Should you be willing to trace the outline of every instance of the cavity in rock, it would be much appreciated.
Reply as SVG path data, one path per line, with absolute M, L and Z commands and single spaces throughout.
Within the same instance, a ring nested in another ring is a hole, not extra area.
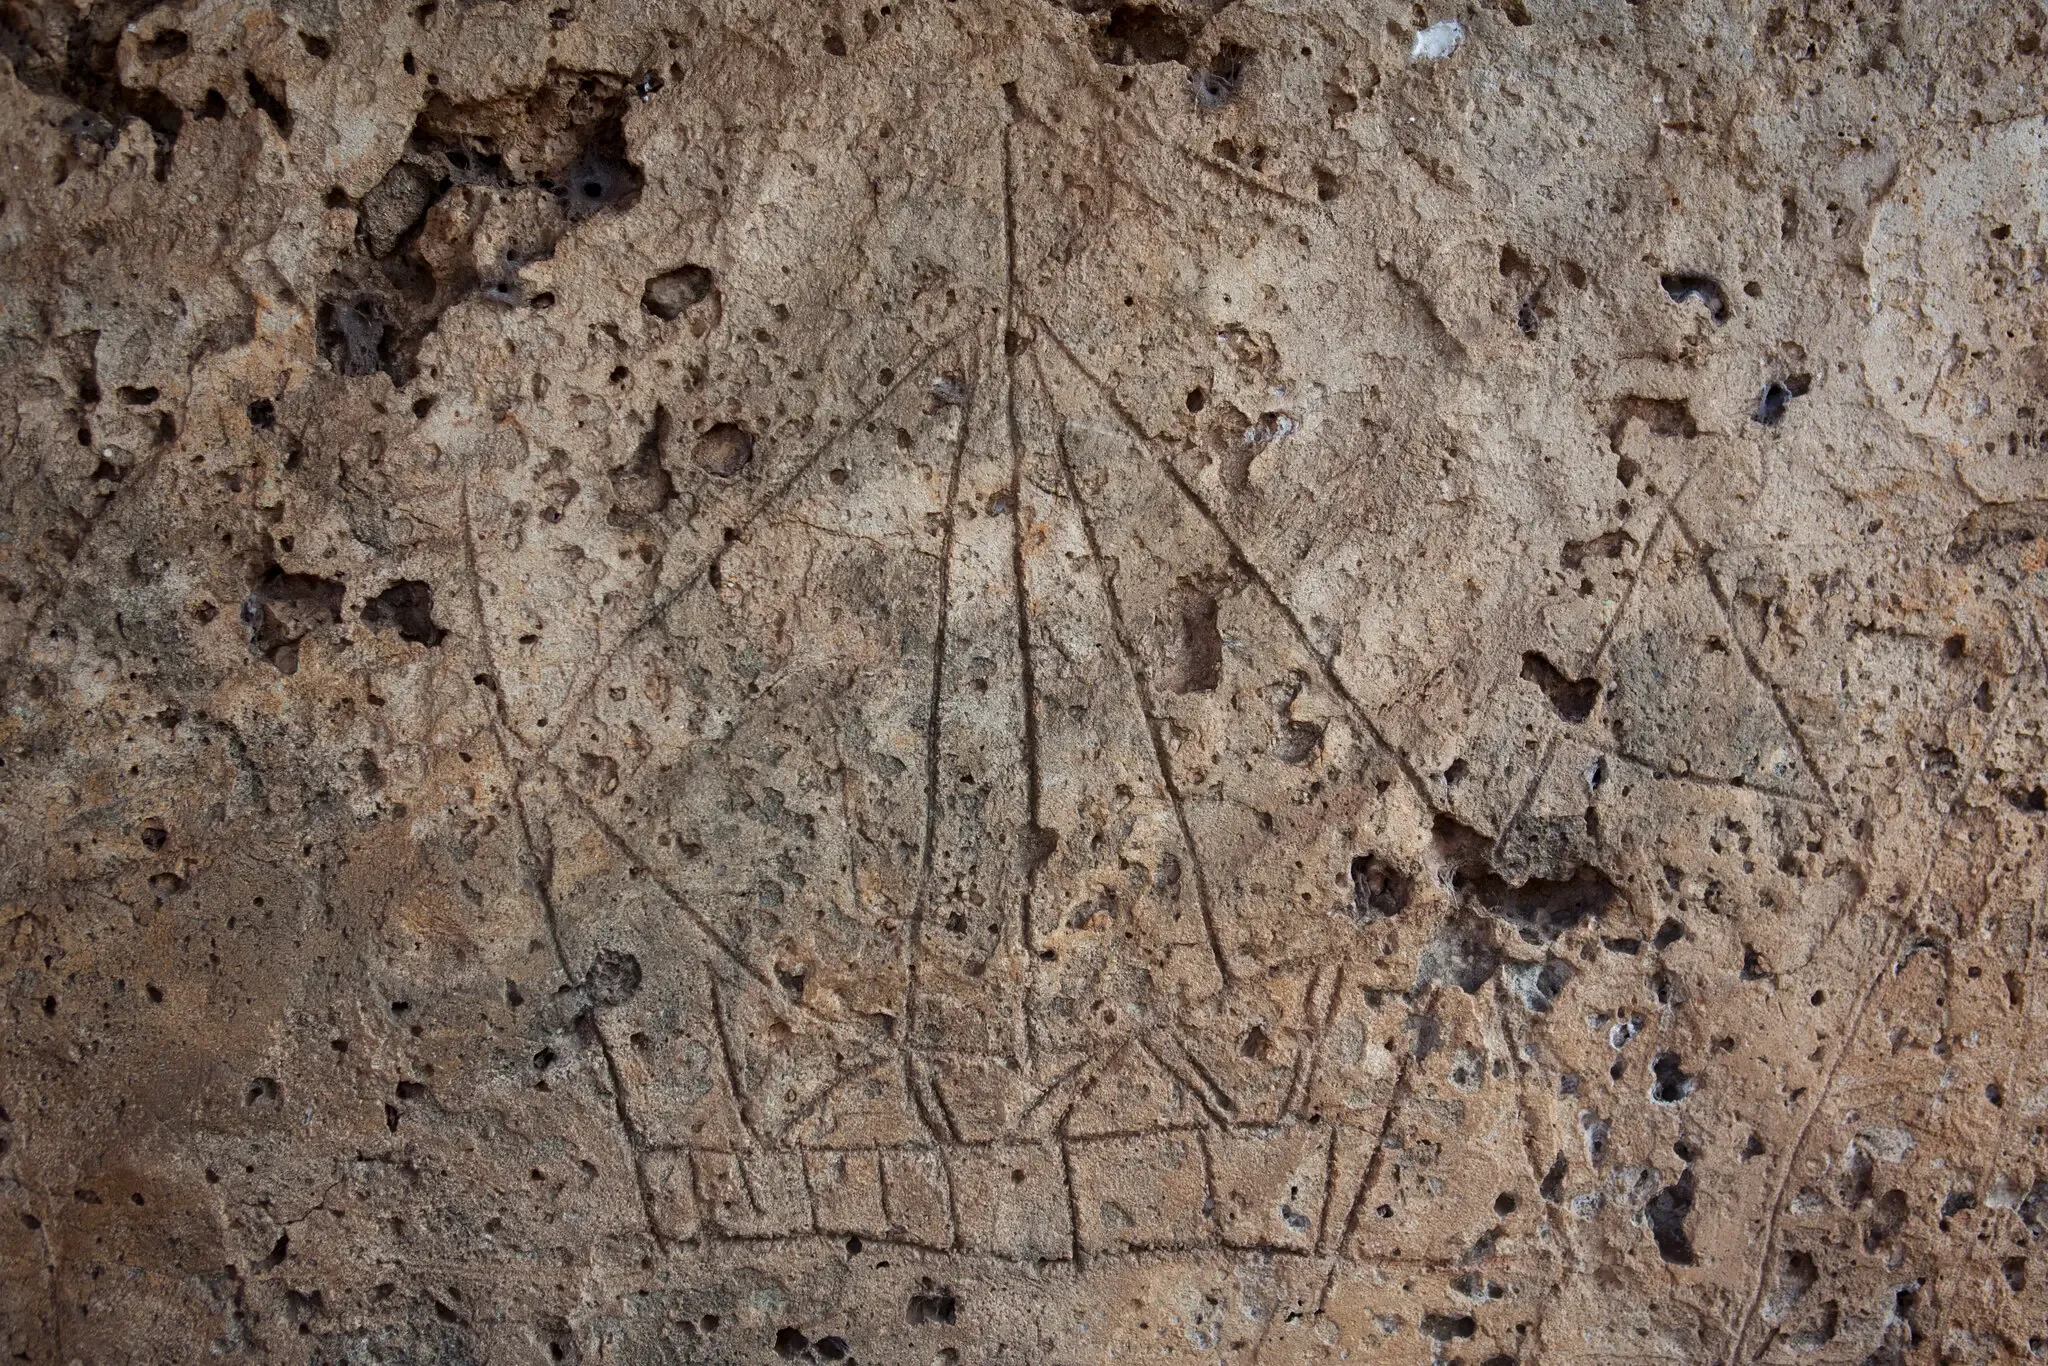
M 1469 994 L 1475 993 L 1499 970 L 1500 960 L 1491 929 L 1482 919 L 1455 913 L 1438 930 L 1421 954 L 1418 970 L 1419 982 L 1433 981 L 1453 986 Z
M 642 979 L 642 970 L 636 955 L 616 949 L 603 949 L 596 955 L 586 979 L 586 986 L 593 1004 L 606 1007 L 616 1007 L 629 1001 L 639 990 Z
M 1535 684 L 1544 694 L 1561 720 L 1575 724 L 1587 720 L 1599 696 L 1600 686 L 1598 679 L 1572 679 L 1539 652 L 1529 651 L 1522 656 L 1521 679 Z
M 361 620 L 373 627 L 394 627 L 403 640 L 431 647 L 438 647 L 447 633 L 433 619 L 433 591 L 430 585 L 421 580 L 399 580 L 364 604 L 361 610 Z
M 1731 313 L 1721 286 L 1711 277 L 1694 274 L 1672 273 L 1660 276 L 1660 284 L 1667 296 L 1675 303 L 1682 303 L 1689 299 L 1697 299 L 1708 311 L 1713 320 L 1718 323 L 1725 322 Z
M 1561 992 L 1574 976 L 1574 971 L 1568 962 L 1551 956 L 1541 963 L 1509 962 L 1503 969 L 1503 981 L 1512 996 L 1526 1009 L 1534 1013 L 1546 1013 L 1552 1008 Z
M 650 279 L 643 290 L 642 307 L 646 312 L 665 321 L 672 321 L 694 305 L 709 297 L 715 285 L 714 272 L 700 265 L 687 264 Z
M 1805 395 L 1810 390 L 1811 378 L 1807 374 L 1792 375 L 1783 381 L 1773 381 L 1767 385 L 1760 396 L 1752 420 L 1763 426 L 1776 426 L 1781 423 L 1791 399 Z
M 754 458 L 756 437 L 750 431 L 734 423 L 720 423 L 713 426 L 697 439 L 691 456 L 699 467 L 716 476 L 729 478 L 737 475 L 749 465 Z
M 1353 917 L 1363 924 L 1370 924 L 1393 917 L 1406 908 L 1412 894 L 1412 878 L 1379 856 L 1369 852 L 1353 856 L 1349 866 L 1351 893 L 1350 909 Z
M 1695 1256 L 1690 1237 L 1684 1226 L 1693 1208 L 1695 1187 L 1692 1169 L 1687 1167 L 1677 1181 L 1659 1191 L 1645 1207 L 1642 1217 L 1651 1232 L 1661 1258 L 1668 1264 L 1690 1266 L 1694 1264 Z

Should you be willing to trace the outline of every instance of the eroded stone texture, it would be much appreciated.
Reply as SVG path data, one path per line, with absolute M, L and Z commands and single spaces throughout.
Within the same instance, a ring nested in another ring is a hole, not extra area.
M 0 278 L 6 1065 L 0 1093 L 0 1333 L 18 1361 L 627 1362 L 1992 1362 L 2048 1355 L 2048 1089 L 2034 942 L 2048 875 L 2044 260 L 2048 182 L 2041 9 L 2030 3 L 1336 4 L 938 0 L 862 5 L 11 0 L 2 8 Z

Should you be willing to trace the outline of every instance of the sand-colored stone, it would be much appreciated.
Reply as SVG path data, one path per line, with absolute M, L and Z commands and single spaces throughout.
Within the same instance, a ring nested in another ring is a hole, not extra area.
M 887 4 L 14 0 L 0 7 L 0 928 L 8 1017 L 0 1091 L 0 1343 L 20 1362 L 1225 1363 L 1994 1363 L 2048 1356 L 2048 1043 L 2036 944 L 2048 882 L 2048 143 L 2042 9 L 2034 3 L 1367 3 L 892 0 Z

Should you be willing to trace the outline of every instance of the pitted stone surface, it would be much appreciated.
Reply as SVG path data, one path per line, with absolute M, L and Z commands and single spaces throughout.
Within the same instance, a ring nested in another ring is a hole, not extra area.
M 1995 1362 L 2048 1356 L 2048 1068 L 2035 940 L 2048 885 L 2047 121 L 2038 5 L 1302 5 L 1240 0 L 896 0 L 880 5 L 12 2 L 0 7 L 0 408 L 6 515 L 0 526 L 0 885 L 10 1020 L 0 1095 L 0 1334 L 17 1361 L 591 1362 Z

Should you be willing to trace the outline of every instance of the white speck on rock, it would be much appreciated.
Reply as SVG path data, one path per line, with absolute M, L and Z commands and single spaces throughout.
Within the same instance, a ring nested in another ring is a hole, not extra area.
M 1434 24 L 1416 34 L 1410 54 L 1411 61 L 1435 62 L 1447 59 L 1460 47 L 1465 36 L 1462 26 L 1454 20 L 1445 20 Z

